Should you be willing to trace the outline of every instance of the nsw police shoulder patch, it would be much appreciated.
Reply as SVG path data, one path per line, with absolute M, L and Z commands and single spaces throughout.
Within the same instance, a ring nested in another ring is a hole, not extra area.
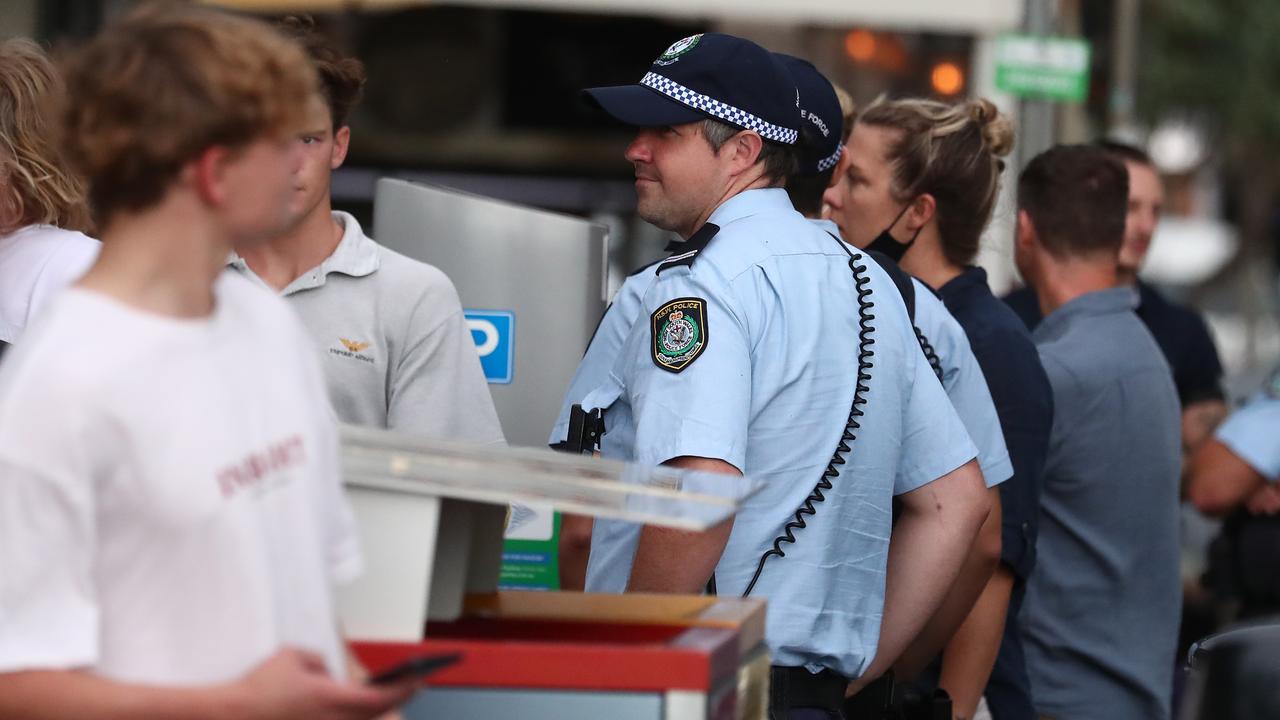
M 659 368 L 674 373 L 679 373 L 700 356 L 708 343 L 708 330 L 705 301 L 700 298 L 686 297 L 673 300 L 658 308 L 651 316 L 652 359 Z

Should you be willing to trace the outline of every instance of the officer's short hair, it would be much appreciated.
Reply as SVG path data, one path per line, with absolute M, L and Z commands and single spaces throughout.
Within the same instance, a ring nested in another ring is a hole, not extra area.
M 311 16 L 290 16 L 281 21 L 279 27 L 284 34 L 298 42 L 306 50 L 317 70 L 320 78 L 320 87 L 330 111 L 334 131 L 347 125 L 351 112 L 360 101 L 367 78 L 364 64 L 357 58 L 345 55 L 324 35 L 319 31 Z
M 798 157 L 793 147 L 765 140 L 762 144 L 762 148 L 757 163 L 763 163 L 765 175 L 778 184 L 782 184 L 792 175 L 798 171 Z M 701 122 L 701 133 L 716 154 L 733 137 L 743 129 L 715 119 L 707 118 Z
M 1058 145 L 1032 159 L 1020 175 L 1018 185 L 1018 206 L 1027 212 L 1043 246 L 1053 255 L 1060 258 L 1090 256 L 1105 253 L 1113 256 L 1117 254 L 1123 240 L 1128 200 L 1128 173 L 1123 163 L 1107 151 L 1095 145 Z
M 146 6 L 113 23 L 74 54 L 67 67 L 66 82 L 71 101 L 65 114 L 65 140 L 69 157 L 89 182 L 91 206 L 100 221 L 120 211 L 141 211 L 159 202 L 184 165 L 214 145 L 238 149 L 268 135 L 297 132 L 318 89 L 315 70 L 300 47 L 262 22 L 205 7 L 166 5 Z

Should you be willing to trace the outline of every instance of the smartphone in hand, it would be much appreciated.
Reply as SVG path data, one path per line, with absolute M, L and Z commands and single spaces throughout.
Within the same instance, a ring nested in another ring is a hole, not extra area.
M 428 655 L 416 657 L 382 671 L 368 679 L 368 684 L 375 685 L 391 684 L 414 677 L 426 677 L 440 670 L 455 664 L 461 661 L 462 655 L 457 653 L 447 654 Z

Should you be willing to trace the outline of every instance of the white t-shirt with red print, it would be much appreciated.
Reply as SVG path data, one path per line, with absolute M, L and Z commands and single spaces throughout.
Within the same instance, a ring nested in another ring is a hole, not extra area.
M 230 272 L 215 282 L 215 310 L 208 318 L 182 319 L 146 313 L 91 291 L 72 288 L 52 302 L 0 365 L 0 671 L 79 668 L 118 681 L 165 685 L 202 685 L 235 679 L 285 645 L 323 654 L 334 676 L 344 675 L 344 652 L 336 625 L 332 585 L 355 577 L 361 563 L 353 520 L 341 490 L 337 431 L 319 369 L 300 324 L 281 299 Z

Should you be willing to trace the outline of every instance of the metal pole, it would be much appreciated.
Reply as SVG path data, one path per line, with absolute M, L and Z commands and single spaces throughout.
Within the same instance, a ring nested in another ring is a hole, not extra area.
M 1137 47 L 1139 32 L 1139 0 L 1116 0 L 1114 6 L 1112 48 L 1113 60 L 1111 64 L 1111 91 L 1108 106 L 1108 119 L 1107 128 L 1109 134 L 1123 134 L 1131 130 L 1134 122 L 1137 58 Z
M 1054 144 L 1055 138 L 1055 115 L 1053 103 L 1040 100 L 1023 100 L 1020 109 L 1020 121 L 1018 127 L 1018 158 L 1022 165 Z M 1024 31 L 1029 35 L 1048 36 L 1053 33 L 1056 18 L 1057 0 L 1026 0 L 1026 12 L 1024 18 Z

